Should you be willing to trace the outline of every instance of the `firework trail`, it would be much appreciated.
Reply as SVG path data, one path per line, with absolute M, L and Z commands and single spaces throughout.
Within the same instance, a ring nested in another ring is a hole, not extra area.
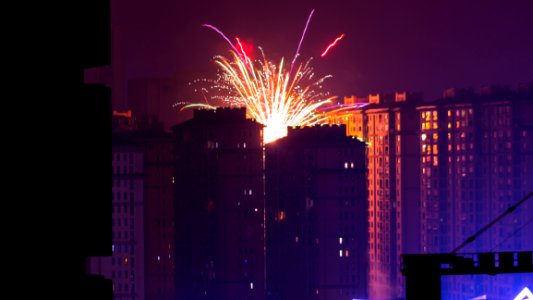
M 321 55 L 321 57 L 324 57 L 330 49 L 330 48 L 334 47 L 337 43 L 339 41 L 344 37 L 344 34 L 341 35 L 335 39 L 335 41 L 328 45 L 328 46 L 325 50 Z
M 224 33 L 214 26 L 209 24 L 202 24 L 202 26 L 207 27 L 215 31 L 216 32 L 225 39 L 235 52 L 239 53 L 239 52 L 231 42 L 226 36 Z
M 294 57 L 292 61 L 291 66 L 289 73 L 289 75 L 292 74 L 293 67 L 296 60 L 299 55 L 300 48 L 302 43 L 307 29 L 312 16 L 314 12 L 314 9 L 313 9 L 308 17 L 304 30 L 299 43 Z
M 216 107 L 209 104 L 199 103 L 191 103 L 193 104 L 188 104 L 179 109 L 182 111 L 188 108 L 198 107 L 208 109 L 216 109 Z

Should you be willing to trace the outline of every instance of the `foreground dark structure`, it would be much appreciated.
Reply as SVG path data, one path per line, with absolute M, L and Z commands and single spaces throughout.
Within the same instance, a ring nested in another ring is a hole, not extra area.
M 406 278 L 406 299 L 441 299 L 441 276 L 448 275 L 483 274 L 493 275 L 509 273 L 533 273 L 533 251 L 519 251 L 517 252 L 489 252 L 473 253 L 451 254 L 418 254 L 402 255 L 402 261 L 401 272 Z

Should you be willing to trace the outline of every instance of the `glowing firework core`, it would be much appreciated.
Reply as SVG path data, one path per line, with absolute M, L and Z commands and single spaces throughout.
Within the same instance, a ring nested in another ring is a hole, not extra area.
M 280 115 L 276 115 L 268 121 L 267 122 L 266 126 L 263 133 L 264 137 L 264 144 L 269 143 L 287 135 L 287 126 L 284 122 L 282 117 Z

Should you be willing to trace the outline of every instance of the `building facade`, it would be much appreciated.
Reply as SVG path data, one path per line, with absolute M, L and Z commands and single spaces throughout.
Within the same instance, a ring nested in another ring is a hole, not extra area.
M 144 168 L 144 204 L 145 244 L 144 248 L 145 266 L 144 274 L 145 286 L 145 296 L 147 300 L 168 300 L 175 299 L 175 274 L 174 251 L 175 226 L 174 213 L 174 145 L 172 134 L 164 130 L 164 125 L 156 119 L 145 118 L 140 122 L 135 122 L 135 129 L 122 132 L 123 136 L 136 143 L 143 153 Z
M 112 247 L 113 256 L 109 257 L 93 257 L 89 259 L 88 267 L 89 273 L 102 275 L 113 280 L 113 299 L 123 299 L 140 300 L 145 299 L 144 284 L 144 248 L 145 244 L 144 237 L 144 182 L 143 155 L 141 149 L 136 145 L 115 135 L 113 138 L 112 157 L 112 238 L 113 242 Z
M 174 183 L 175 189 L 175 214 L 176 238 L 175 242 L 176 280 L 176 297 L 180 299 L 250 299 L 259 300 L 265 298 L 265 271 L 264 180 L 264 170 L 262 125 L 246 118 L 246 109 L 195 110 L 192 119 L 173 127 L 176 155 L 176 163 Z

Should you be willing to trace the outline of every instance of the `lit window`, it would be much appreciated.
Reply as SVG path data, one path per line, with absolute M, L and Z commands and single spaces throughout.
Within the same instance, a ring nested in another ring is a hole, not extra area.
M 339 250 L 339 257 L 343 257 L 343 250 Z
M 254 286 L 253 282 L 250 282 L 250 289 L 253 289 L 254 287 Z
M 421 136 L 422 141 L 425 141 L 427 137 L 427 136 L 424 132 Z
M 343 242 L 343 238 L 341 237 L 339 237 L 339 243 L 341 246 Z
M 344 164 L 344 168 L 347 169 L 348 169 L 348 162 L 345 162 Z
M 348 257 L 349 256 L 349 252 L 348 248 L 345 252 L 345 256 Z

